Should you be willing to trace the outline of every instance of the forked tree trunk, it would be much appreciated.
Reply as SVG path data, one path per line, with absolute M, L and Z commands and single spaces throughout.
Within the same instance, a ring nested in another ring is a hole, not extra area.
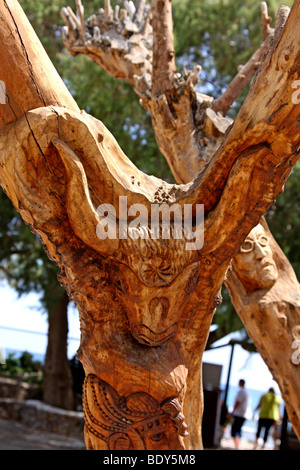
M 290 86 L 298 76 L 299 47 L 297 41 L 299 2 L 291 16 L 276 48 L 265 63 L 237 119 L 223 143 L 200 176 L 187 185 L 172 185 L 142 173 L 127 159 L 103 124 L 78 109 L 47 58 L 16 1 L 7 0 L 0 6 L 0 64 L 7 92 L 7 104 L 0 107 L 1 136 L 0 183 L 24 219 L 40 236 L 50 256 L 60 267 L 60 281 L 78 308 L 81 326 L 81 343 L 79 355 L 85 370 L 84 402 L 86 441 L 88 449 L 201 449 L 202 392 L 201 361 L 215 307 L 220 301 L 220 289 L 231 260 L 250 231 L 258 222 L 281 189 L 298 158 L 297 110 L 291 100 Z M 205 204 L 204 241 L 189 251 L 187 233 L 177 239 L 176 218 L 170 222 L 171 238 L 162 238 L 162 221 L 154 237 L 145 219 L 126 231 L 125 201 L 130 213 L 129 222 L 135 222 L 136 211 L 150 213 L 162 201 L 168 209 L 174 203 L 177 209 L 194 208 L 188 223 L 197 222 L 197 204 Z M 103 239 L 100 232 L 108 221 L 113 232 L 115 221 L 117 235 Z M 105 203 L 112 218 L 103 218 L 98 208 Z M 273 93 L 265 87 L 267 83 L 273 83 Z
M 82 52 L 116 78 L 121 78 L 132 84 L 142 103 L 150 113 L 157 142 L 162 153 L 168 162 L 177 183 L 187 183 L 198 175 L 213 158 L 217 148 L 221 145 L 233 121 L 224 116 L 235 100 L 265 60 L 269 60 L 275 47 L 279 48 L 280 53 L 277 57 L 277 70 L 284 69 L 284 61 L 289 59 L 289 49 L 280 44 L 280 36 L 290 12 L 289 7 L 281 6 L 277 15 L 275 28 L 271 27 L 266 2 L 261 2 L 262 26 L 264 40 L 259 48 L 239 70 L 225 92 L 217 99 L 196 92 L 195 87 L 201 67 L 197 65 L 192 72 L 184 70 L 183 76 L 175 72 L 171 2 L 152 0 L 152 8 L 148 10 L 144 2 L 136 2 L 136 11 L 128 9 L 125 1 L 126 17 L 119 16 L 117 6 L 113 15 L 109 0 L 105 4 L 105 8 L 99 10 L 97 17 L 93 15 L 84 22 L 83 7 L 79 0 L 76 7 L 80 9 L 80 15 L 75 16 L 70 8 L 63 8 L 62 15 L 66 24 L 64 28 L 64 43 L 73 56 Z M 234 306 L 245 325 L 249 325 L 249 333 L 278 384 L 287 407 L 290 419 L 299 437 L 300 423 L 298 396 L 300 387 L 299 361 L 291 359 L 297 356 L 300 339 L 298 327 L 299 321 L 297 312 L 300 295 L 300 287 L 292 268 L 273 238 L 269 245 L 275 262 L 281 261 L 275 269 L 282 273 L 282 261 L 284 265 L 284 272 L 290 275 L 289 285 L 279 276 L 275 283 L 262 289 L 257 285 L 251 297 L 251 311 L 259 311 L 268 297 L 268 312 L 272 311 L 275 324 L 280 317 L 280 328 L 271 328 L 266 336 L 262 327 L 255 327 L 257 316 L 251 317 L 251 326 L 247 317 L 245 304 L 249 299 L 245 295 L 242 282 L 234 282 L 239 273 L 227 275 L 226 283 Z M 251 275 L 256 276 L 259 269 L 264 277 L 264 263 L 269 260 L 263 251 L 268 248 L 261 247 L 256 239 L 247 257 L 248 283 Z M 262 90 L 254 86 L 255 93 L 276 95 L 276 86 L 271 82 L 261 80 Z M 279 296 L 286 311 L 283 317 L 278 311 Z M 274 348 L 280 334 L 281 349 Z M 298 101 L 298 91 L 292 92 L 294 96 L 295 105 Z M 295 81 L 290 85 L 293 90 L 299 83 Z M 287 304 L 287 298 L 292 294 L 293 301 Z M 256 285 L 258 281 L 254 278 L 252 282 Z M 286 106 L 283 98 L 281 106 Z M 264 227 L 268 231 L 265 220 Z M 272 121 L 271 115 L 268 122 Z

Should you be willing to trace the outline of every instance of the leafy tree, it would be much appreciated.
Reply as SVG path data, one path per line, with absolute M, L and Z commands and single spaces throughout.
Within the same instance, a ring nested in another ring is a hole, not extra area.
M 261 24 L 260 2 L 256 0 L 249 0 L 245 2 L 241 0 L 215 0 L 204 2 L 195 2 L 191 0 L 174 0 L 174 27 L 176 56 L 180 57 L 178 65 L 187 64 L 190 69 L 196 64 L 200 64 L 202 68 L 199 87 L 201 92 L 208 93 L 214 97 L 218 97 L 224 90 L 237 73 L 239 65 L 245 64 L 252 54 L 257 50 L 263 39 Z M 228 114 L 234 119 L 249 90 L 249 85 L 243 91 Z M 269 14 L 274 23 L 278 9 L 281 4 L 278 0 L 267 1 Z M 293 5 L 293 0 L 286 0 L 285 5 L 289 6 Z
M 278 196 L 275 202 L 270 208 L 266 216 L 268 224 L 278 243 L 281 247 L 293 267 L 299 280 L 300 277 L 300 237 L 298 236 L 300 229 L 300 209 L 299 205 L 300 189 L 300 164 L 298 163 L 294 168 L 292 173 L 285 185 L 284 192 Z
M 18 356 L 14 353 L 10 353 L 7 357 L 4 365 L 1 365 L 1 374 L 7 376 L 12 376 L 20 378 L 24 381 L 32 384 L 41 385 L 43 376 L 42 371 L 42 365 L 40 361 L 34 360 L 32 354 L 24 350 L 20 356 Z
M 0 277 L 5 278 L 20 296 L 33 290 L 40 295 L 41 310 L 47 313 L 49 322 L 48 335 L 48 343 L 44 368 L 44 400 L 50 404 L 65 408 L 73 408 L 73 398 L 71 373 L 68 366 L 66 344 L 67 346 L 67 311 L 69 300 L 64 290 L 59 284 L 57 278 L 57 268 L 54 263 L 49 260 L 38 237 L 32 234 L 29 226 L 25 225 L 5 194 L 1 190 L 0 195 L 1 206 L 0 217 Z M 61 394 L 57 393 L 60 386 L 65 391 Z

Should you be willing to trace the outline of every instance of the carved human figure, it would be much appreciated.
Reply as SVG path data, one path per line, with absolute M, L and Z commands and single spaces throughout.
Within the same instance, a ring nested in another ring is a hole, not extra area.
M 278 277 L 278 272 L 269 243 L 269 239 L 262 225 L 260 224 L 253 228 L 241 246 L 239 252 L 232 261 L 232 265 L 234 270 L 248 292 L 252 292 L 259 289 L 269 288 L 275 283 Z
M 118 297 L 124 306 L 128 319 L 131 333 L 139 343 L 148 346 L 160 346 L 173 338 L 176 333 L 180 319 L 192 291 L 194 289 L 199 277 L 199 263 L 195 263 L 189 266 L 171 282 L 166 280 L 164 287 L 151 286 L 143 284 L 133 271 L 124 265 L 119 266 L 119 270 L 115 274 L 120 280 L 115 283 L 118 287 L 117 293 Z M 155 261 L 158 259 L 153 257 L 149 261 Z M 133 297 L 136 302 L 131 302 Z M 171 267 L 169 272 L 173 273 Z
M 300 379 L 298 358 L 296 349 L 300 335 L 300 293 L 298 280 L 290 264 L 272 236 L 263 217 L 259 224 L 249 233 L 241 247 L 239 252 L 232 261 L 232 269 L 228 273 L 228 280 L 226 284 L 235 308 L 245 327 L 249 336 L 253 341 L 258 349 L 260 345 L 257 341 L 258 332 L 269 339 L 260 350 L 263 359 L 279 385 L 289 418 L 295 430 L 298 429 L 300 404 L 299 391 Z M 283 357 L 285 362 L 280 377 L 273 374 Z M 291 403 L 299 402 L 297 406 L 291 406 Z

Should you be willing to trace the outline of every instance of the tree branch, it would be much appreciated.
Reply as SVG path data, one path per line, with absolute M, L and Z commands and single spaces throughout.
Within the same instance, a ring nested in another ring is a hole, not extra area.
M 297 346 L 300 336 L 300 285 L 290 264 L 272 236 L 263 218 L 260 224 L 248 235 L 255 241 L 255 233 L 262 233 L 267 241 L 267 247 L 263 255 L 256 257 L 254 252 L 245 254 L 241 253 L 232 261 L 232 268 L 228 273 L 225 283 L 230 293 L 233 304 L 249 335 L 253 340 L 262 357 L 279 386 L 291 422 L 299 439 L 300 437 L 300 397 L 299 393 L 300 383 L 299 364 L 292 360 L 293 344 Z M 241 260 L 243 256 L 251 257 L 253 261 L 247 272 L 241 270 Z M 268 273 L 265 277 L 264 267 L 265 263 L 269 263 Z M 258 284 L 255 288 L 248 283 L 254 280 Z
M 234 102 L 249 82 L 252 77 L 261 65 L 266 55 L 276 40 L 277 37 L 280 33 L 289 13 L 289 9 L 286 7 L 281 7 L 278 12 L 276 26 L 275 30 L 269 26 L 271 19 L 268 15 L 267 5 L 263 1 L 261 5 L 262 17 L 262 23 L 263 33 L 265 40 L 260 47 L 251 57 L 245 65 L 239 67 L 238 73 L 229 85 L 225 92 L 213 102 L 213 109 L 217 112 L 221 112 L 224 116 L 231 107 Z
M 272 19 L 268 14 L 268 7 L 266 2 L 264 0 L 261 4 L 261 16 L 262 20 L 261 24 L 262 24 L 263 35 L 264 39 L 268 39 L 266 38 L 275 31 L 273 29 L 270 25 L 270 21 L 271 23 Z
M 152 78 L 152 95 L 157 97 L 174 87 L 174 77 L 176 70 L 173 31 L 172 8 L 171 0 L 152 0 L 152 16 L 153 38 L 153 55 Z
M 69 52 L 74 56 L 80 53 L 87 55 L 92 60 L 103 67 L 108 73 L 117 78 L 125 80 L 134 85 L 136 77 L 151 76 L 152 70 L 152 29 L 149 24 L 149 14 L 150 10 L 145 1 L 140 1 L 135 9 L 133 2 L 124 2 L 124 9 L 120 9 L 118 5 L 112 10 L 110 2 L 106 0 L 104 9 L 101 7 L 97 15 L 93 15 L 84 22 L 82 0 L 76 0 L 76 16 L 69 7 L 63 8 L 61 12 L 66 25 L 62 29 L 64 43 Z
M 5 123 L 14 121 L 23 115 L 28 110 L 43 106 L 51 105 L 64 106 L 78 111 L 79 109 L 54 67 L 46 53 L 42 48 L 40 55 L 36 55 L 38 39 L 19 4 L 10 0 L 3 0 L 4 7 L 0 12 L 1 75 L 1 79 L 6 85 L 7 103 L 0 105 L 0 127 Z M 24 63 L 24 67 L 20 67 L 20 63 Z M 32 72 L 38 70 L 38 75 Z

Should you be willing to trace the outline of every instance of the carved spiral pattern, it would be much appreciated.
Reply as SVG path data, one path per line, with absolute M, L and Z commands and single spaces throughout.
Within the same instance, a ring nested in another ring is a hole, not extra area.
M 134 393 L 126 397 L 122 397 L 108 384 L 94 375 L 90 374 L 85 378 L 83 400 L 86 426 L 86 430 L 100 440 L 105 442 L 110 450 L 124 450 L 135 449 L 139 450 L 147 448 L 147 441 L 150 433 L 150 439 L 154 442 L 159 442 L 162 438 L 170 420 L 174 422 L 179 436 L 187 436 L 186 427 L 179 402 L 175 397 L 167 400 L 161 404 L 153 397 L 143 392 Z

